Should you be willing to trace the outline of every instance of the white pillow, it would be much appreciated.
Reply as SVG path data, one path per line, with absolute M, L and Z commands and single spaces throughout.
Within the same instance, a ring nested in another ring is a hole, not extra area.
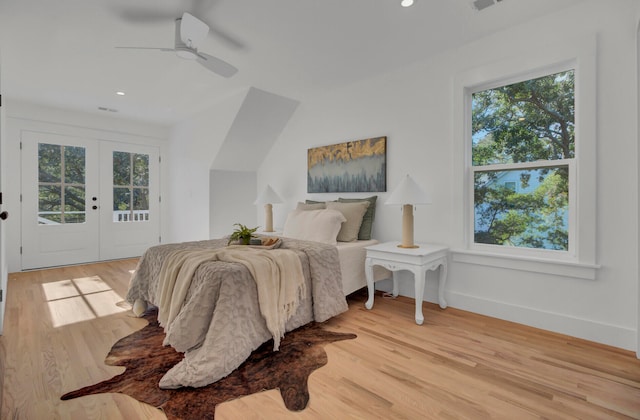
M 363 201 L 359 202 L 326 202 L 327 209 L 339 210 L 346 217 L 346 222 L 342 224 L 342 226 L 337 236 L 337 241 L 344 242 L 351 242 L 357 240 L 360 227 L 362 223 L 363 217 L 369 206 L 369 201 Z
M 336 210 L 322 209 L 324 210 L 294 210 L 290 212 L 284 225 L 283 232 L 283 236 L 296 239 L 320 242 L 333 245 L 338 244 L 336 239 L 342 225 L 346 220 L 342 213 Z

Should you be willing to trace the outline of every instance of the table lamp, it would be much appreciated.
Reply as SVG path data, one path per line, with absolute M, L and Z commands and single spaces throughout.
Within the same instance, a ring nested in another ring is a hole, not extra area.
M 278 195 L 268 184 L 258 197 L 254 203 L 255 205 L 260 204 L 264 204 L 265 212 L 265 225 L 264 232 L 274 232 L 273 225 L 273 220 L 272 203 L 282 203 L 282 199 Z
M 403 216 L 402 227 L 402 243 L 397 247 L 406 248 L 418 248 L 419 246 L 414 243 L 414 229 L 413 206 L 424 204 L 431 204 L 431 199 L 409 175 L 406 175 L 396 187 L 385 203 L 388 205 L 402 205 Z

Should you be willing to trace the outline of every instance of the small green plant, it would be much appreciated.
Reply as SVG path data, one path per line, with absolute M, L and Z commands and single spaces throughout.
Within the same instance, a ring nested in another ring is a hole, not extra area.
M 257 227 L 253 228 L 249 228 L 246 226 L 239 223 L 235 223 L 234 226 L 238 226 L 237 227 L 230 236 L 228 243 L 229 244 L 234 241 L 238 241 L 241 245 L 249 245 L 250 240 L 253 236 L 253 233 L 259 228 Z

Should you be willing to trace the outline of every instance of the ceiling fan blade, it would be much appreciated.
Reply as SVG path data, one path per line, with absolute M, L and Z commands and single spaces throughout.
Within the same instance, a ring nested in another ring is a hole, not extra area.
M 121 49 L 129 49 L 148 50 L 158 50 L 166 52 L 172 52 L 176 50 L 172 48 L 167 48 L 147 47 L 135 47 L 121 46 L 117 46 L 114 48 Z
M 198 57 L 197 60 L 200 64 L 219 75 L 227 78 L 233 76 L 238 70 L 237 68 L 230 64 L 218 58 L 204 53 L 199 52 L 197 53 Z
M 116 9 L 115 12 L 119 17 L 125 21 L 135 23 L 151 23 L 161 21 L 171 21 L 175 19 L 177 15 L 175 11 L 171 11 L 151 10 L 143 8 L 137 8 L 134 6 L 133 8 L 121 9 Z
M 190 48 L 196 48 L 207 35 L 209 31 L 209 26 L 203 22 L 187 12 L 185 12 L 182 17 L 180 24 L 180 38 L 185 45 Z

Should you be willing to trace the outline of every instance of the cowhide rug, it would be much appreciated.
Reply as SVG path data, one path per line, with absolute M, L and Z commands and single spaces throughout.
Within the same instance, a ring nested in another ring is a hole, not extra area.
M 175 390 L 163 390 L 158 387 L 159 380 L 168 370 L 183 358 L 183 354 L 176 352 L 173 348 L 162 346 L 164 332 L 157 322 L 157 312 L 152 310 L 143 315 L 149 323 L 146 327 L 116 342 L 105 359 L 106 365 L 125 366 L 125 372 L 108 380 L 67 393 L 60 398 L 66 400 L 97 393 L 123 393 L 135 399 L 163 410 L 169 420 L 188 419 L 213 419 L 216 405 L 229 400 L 271 389 L 279 389 L 287 409 L 297 411 L 305 409 L 309 399 L 307 381 L 310 374 L 327 363 L 327 355 L 323 348 L 326 343 L 356 338 L 355 334 L 338 333 L 325 330 L 320 324 L 312 323 L 286 334 L 277 352 L 273 352 L 273 341 L 266 342 L 260 347 L 237 369 L 225 378 L 202 388 L 183 388 Z

